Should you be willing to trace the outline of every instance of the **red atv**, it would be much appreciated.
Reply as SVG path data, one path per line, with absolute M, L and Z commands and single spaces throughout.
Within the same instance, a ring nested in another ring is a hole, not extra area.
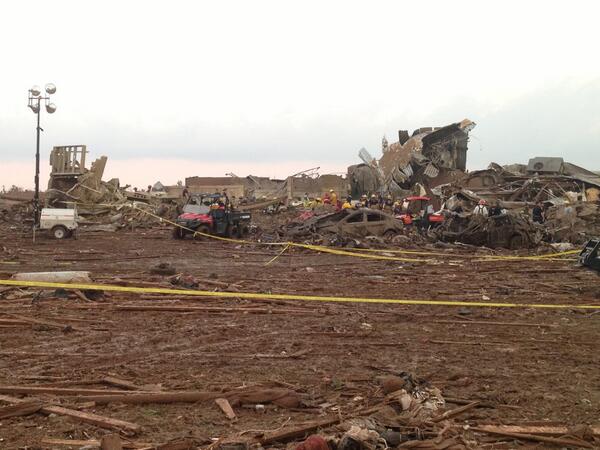
M 223 202 L 220 194 L 194 194 L 189 197 L 187 202 L 183 209 L 183 213 L 177 217 L 176 222 L 178 226 L 173 229 L 173 237 L 177 239 L 182 239 L 188 234 L 193 235 L 195 231 L 205 234 L 210 234 L 225 237 L 235 237 L 240 238 L 244 237 L 248 234 L 251 217 L 251 213 L 233 211 L 228 204 Z

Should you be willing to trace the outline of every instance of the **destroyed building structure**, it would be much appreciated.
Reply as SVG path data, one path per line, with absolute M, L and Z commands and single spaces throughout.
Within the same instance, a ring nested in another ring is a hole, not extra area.
M 348 194 L 349 190 L 347 179 L 339 175 L 329 174 L 320 175 L 313 169 L 309 171 L 290 176 L 285 179 L 274 179 L 249 175 L 245 177 L 232 176 L 228 177 L 186 177 L 185 182 L 191 193 L 207 193 L 227 191 L 229 196 L 255 201 L 263 199 L 274 199 L 297 200 L 307 195 L 314 198 L 319 197 L 329 190 L 333 190 L 339 195 L 344 196 Z
M 469 132 L 475 127 L 475 123 L 465 118 L 463 121 L 437 128 L 428 127 L 416 129 L 410 136 L 406 130 L 399 130 L 399 141 L 388 145 L 384 137 L 382 144 L 382 157 L 377 161 L 364 148 L 358 153 L 364 164 L 349 166 L 348 171 L 352 194 L 356 196 L 375 192 L 390 193 L 398 197 L 407 195 L 411 193 L 432 195 L 431 188 L 461 177 L 466 171 Z

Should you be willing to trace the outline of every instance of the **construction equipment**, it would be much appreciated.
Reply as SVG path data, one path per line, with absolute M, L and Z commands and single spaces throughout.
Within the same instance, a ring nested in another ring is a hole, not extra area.
M 39 229 L 42 230 L 49 230 L 52 236 L 57 239 L 62 239 L 74 236 L 78 226 L 78 217 L 76 209 L 43 208 L 41 211 Z
M 226 195 L 220 194 L 192 194 L 188 198 L 186 203 L 183 208 L 183 214 L 179 215 L 176 221 L 177 225 L 173 231 L 173 237 L 176 239 L 183 239 L 188 234 L 192 235 L 196 232 L 226 237 L 235 237 L 242 238 L 248 234 L 251 217 L 251 213 L 234 211 Z
M 584 266 L 591 268 L 595 270 L 600 271 L 600 238 L 596 238 L 588 241 L 579 255 L 579 263 Z

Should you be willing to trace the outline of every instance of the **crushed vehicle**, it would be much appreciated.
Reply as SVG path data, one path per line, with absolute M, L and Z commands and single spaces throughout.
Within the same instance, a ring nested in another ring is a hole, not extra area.
M 431 204 L 431 198 L 424 196 L 411 196 L 403 199 L 402 212 L 403 213 L 396 215 L 396 218 L 402 221 L 406 226 L 415 223 L 422 226 L 434 228 L 444 222 L 445 218 L 442 214 L 433 212 L 427 212 L 428 208 Z
M 183 213 L 177 217 L 175 222 L 177 225 L 173 231 L 173 237 L 177 239 L 184 239 L 188 234 L 192 235 L 196 232 L 224 237 L 236 237 L 240 238 L 244 237 L 248 234 L 251 218 L 251 214 L 247 212 L 234 211 L 227 198 L 224 202 L 221 194 L 191 194 L 183 207 Z
M 403 223 L 394 217 L 382 211 L 365 208 L 355 210 L 345 210 L 334 213 L 311 217 L 301 224 L 293 227 L 287 231 L 287 235 L 293 237 L 299 237 L 306 236 L 316 233 L 323 234 L 334 233 L 342 236 L 363 237 L 370 235 L 377 235 L 387 237 L 394 236 L 403 231 Z
M 600 271 L 600 237 L 595 239 L 590 239 L 586 244 L 580 254 L 578 259 L 580 264 L 598 271 Z
M 435 232 L 439 239 L 448 242 L 459 242 L 467 244 L 492 248 L 501 248 L 516 249 L 537 247 L 543 238 L 543 233 L 539 226 L 529 220 L 522 217 L 509 214 L 502 214 L 497 216 L 486 217 L 475 215 L 464 216 L 456 215 L 448 218 Z

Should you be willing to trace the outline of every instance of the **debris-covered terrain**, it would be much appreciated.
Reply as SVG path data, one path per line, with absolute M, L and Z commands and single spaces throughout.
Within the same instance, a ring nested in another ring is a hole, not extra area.
M 33 234 L 33 194 L 14 187 L 0 195 L 0 449 L 208 449 L 286 448 L 304 450 L 583 448 L 600 448 L 600 361 L 597 353 L 600 305 L 599 252 L 600 220 L 600 176 L 559 158 L 535 157 L 527 163 L 467 172 L 468 135 L 476 124 L 467 119 L 450 125 L 398 132 L 398 142 L 383 141 L 379 159 L 363 149 L 358 153 L 364 164 L 349 166 L 347 176 L 319 174 L 316 167 L 279 180 L 253 176 L 191 177 L 171 187 L 158 182 L 141 189 L 103 178 L 108 157 L 102 156 L 86 167 L 86 145 L 53 147 L 50 179 L 42 200 L 57 221 L 68 208 L 77 221 L 70 239 L 50 237 L 58 225 L 37 228 Z M 578 247 L 587 241 L 586 249 L 578 259 Z
M 600 305 L 600 285 L 597 272 L 578 267 L 571 256 L 535 259 L 498 258 L 504 256 L 533 255 L 537 252 L 511 253 L 459 245 L 425 243 L 410 247 L 421 254 L 393 253 L 407 247 L 386 243 L 388 259 L 365 259 L 292 248 L 279 256 L 280 248 L 206 240 L 173 240 L 168 226 L 108 233 L 82 232 L 78 240 L 55 241 L 41 235 L 35 243 L 15 225 L 0 222 L 0 270 L 3 280 L 18 272 L 87 270 L 95 283 L 215 291 L 214 298 L 149 293 L 46 290 L 0 286 L 0 436 L 2 448 L 97 448 L 118 439 L 125 448 L 244 448 L 248 446 L 333 449 L 416 448 L 436 449 L 483 448 L 598 448 L 600 437 L 600 374 L 596 349 L 600 316 L 594 310 L 492 307 L 493 303 Z M 443 300 L 483 303 L 491 307 L 381 304 L 238 298 L 241 292 L 372 298 Z M 233 298 L 219 297 L 218 292 L 233 294 Z

